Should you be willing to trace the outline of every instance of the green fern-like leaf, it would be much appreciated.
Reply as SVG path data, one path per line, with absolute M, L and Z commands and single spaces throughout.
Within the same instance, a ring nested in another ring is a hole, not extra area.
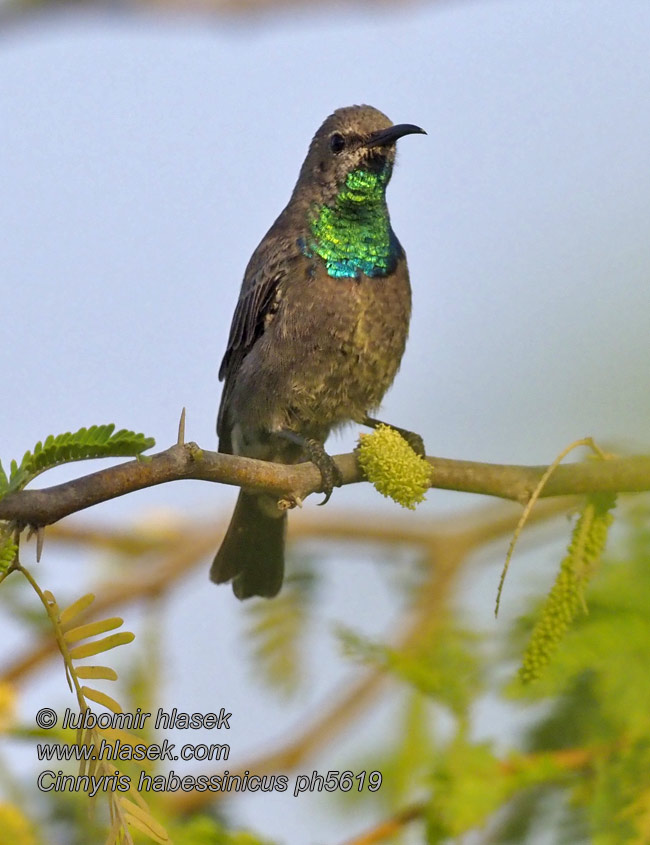
M 13 562 L 18 548 L 11 535 L 4 535 L 4 537 L 0 531 L 0 574 L 5 572 Z
M 22 489 L 39 474 L 58 465 L 75 461 L 97 458 L 116 457 L 135 457 L 155 444 L 154 439 L 125 429 L 114 432 L 115 424 L 108 424 L 79 429 L 73 433 L 68 432 L 56 436 L 50 435 L 43 442 L 39 441 L 31 452 L 26 452 L 20 464 L 12 460 L 9 480 L 3 492 L 7 493 Z M 2 492 L 2 477 L 6 478 L 6 474 L 0 473 L 0 495 Z
M 616 494 L 593 494 L 587 498 L 587 502 L 574 528 L 566 556 L 563 560 L 555 582 L 546 600 L 540 616 L 535 625 L 518 675 L 525 684 L 539 678 L 580 609 L 586 609 L 584 591 L 598 564 L 606 543 L 608 530 L 613 518 L 610 512 L 616 502 Z

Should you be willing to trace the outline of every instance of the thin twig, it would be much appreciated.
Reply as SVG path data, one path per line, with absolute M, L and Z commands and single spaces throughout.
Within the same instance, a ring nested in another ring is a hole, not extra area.
M 591 436 L 574 441 L 559 453 L 550 466 L 545 470 L 531 494 L 525 506 L 511 539 L 502 570 L 497 591 L 494 615 L 498 618 L 501 597 L 506 577 L 516 544 L 523 529 L 529 518 L 534 506 L 543 493 L 544 489 L 552 475 L 556 472 L 564 458 L 574 450 L 583 446 L 590 447 L 599 458 L 604 459 L 609 457 L 595 442 Z

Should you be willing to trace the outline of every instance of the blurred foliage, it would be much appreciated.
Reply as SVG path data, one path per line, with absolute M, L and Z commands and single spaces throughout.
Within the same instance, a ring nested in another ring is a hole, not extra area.
M 594 574 L 586 596 L 588 611 L 577 616 L 541 677 L 534 680 L 512 675 L 512 658 L 521 655 L 547 604 L 539 599 L 515 624 L 498 651 L 479 650 L 481 638 L 477 632 L 462 632 L 449 623 L 439 626 L 430 644 L 402 651 L 369 640 L 347 629 L 338 633 L 348 655 L 380 666 L 406 685 L 401 711 L 406 721 L 392 731 L 383 748 L 375 748 L 362 765 L 380 767 L 394 787 L 399 784 L 397 807 L 421 806 L 427 843 L 456 842 L 472 830 L 484 829 L 486 840 L 495 843 L 536 843 L 543 832 L 545 842 L 606 845 L 650 842 L 650 674 L 647 667 L 650 644 L 650 509 L 638 504 L 625 518 L 626 535 L 617 554 L 611 554 Z M 502 677 L 506 666 L 510 679 L 500 693 L 518 708 L 526 708 L 530 716 L 522 737 L 508 736 L 510 752 L 473 739 L 472 714 L 490 685 L 484 678 Z M 435 736 L 436 708 L 441 704 L 454 718 L 453 725 Z M 384 812 L 395 812 L 395 788 L 380 795 Z M 591 513 L 605 518 L 612 501 Z M 350 804 L 349 796 L 341 800 L 341 809 Z M 413 707 L 414 693 L 420 703 Z
M 296 692 L 308 676 L 307 636 L 317 578 L 308 558 L 303 557 L 298 570 L 293 570 L 285 579 L 281 593 L 272 601 L 258 600 L 247 603 L 244 607 L 247 618 L 247 636 L 255 669 L 255 677 L 262 680 L 270 688 L 287 697 Z
M 253 833 L 246 831 L 235 832 L 229 831 L 217 820 L 207 815 L 198 815 L 185 820 L 180 820 L 169 829 L 175 845 L 272 845 L 271 840 L 259 837 Z
M 38 841 L 32 824 L 21 811 L 18 807 L 7 803 L 0 803 L 0 842 L 7 845 L 37 845 Z
M 565 786 L 567 800 L 575 815 L 575 822 L 586 828 L 590 842 L 603 843 L 650 842 L 650 675 L 647 670 L 650 641 L 650 511 L 639 507 L 628 526 L 625 554 L 610 558 L 595 579 L 589 592 L 589 613 L 579 618 L 542 678 L 526 687 L 516 681 L 509 685 L 508 694 L 522 701 L 548 701 L 550 709 L 527 730 L 523 747 L 530 752 L 581 748 L 588 754 L 588 765 L 569 778 Z M 544 793 L 529 795 L 527 810 L 518 809 L 528 824 L 532 824 Z M 518 647 L 533 624 L 534 611 L 513 630 L 513 642 Z
M 447 626 L 436 628 L 434 635 L 425 637 L 415 648 L 400 650 L 378 643 L 374 643 L 346 628 L 339 628 L 338 634 L 346 655 L 367 663 L 371 663 L 395 675 L 415 689 L 427 695 L 446 707 L 462 722 L 466 719 L 469 708 L 481 689 L 477 634 Z
M 360 664 L 367 677 L 390 677 L 397 707 L 387 729 L 346 753 L 345 768 L 382 774 L 382 789 L 314 796 L 313 800 L 334 801 L 338 815 L 371 806 L 374 816 L 391 819 L 382 840 L 418 823 L 427 843 L 461 842 L 469 832 L 481 830 L 491 843 L 536 843 L 541 833 L 557 843 L 650 843 L 650 674 L 647 670 L 650 635 L 650 506 L 641 496 L 623 514 L 617 550 L 600 560 L 611 520 L 612 496 L 587 498 L 549 598 L 535 601 L 500 639 L 477 629 L 453 602 L 453 589 L 469 558 L 452 554 L 444 563 L 444 543 L 432 553 L 430 539 L 420 533 L 419 555 L 404 537 L 410 555 L 391 554 L 393 564 L 412 569 L 407 588 L 396 583 L 391 593 L 403 614 L 395 638 L 389 642 L 341 624 L 333 630 L 350 665 Z M 108 830 L 116 830 L 115 812 L 126 813 L 117 842 L 174 842 L 181 845 L 270 845 L 264 834 L 241 830 L 226 814 L 228 796 L 206 793 L 188 809 L 176 793 L 148 792 L 146 806 L 132 785 L 127 797 L 102 795 L 92 815 L 84 792 L 38 792 L 33 779 L 16 774 L 7 760 L 2 767 L 8 800 L 0 806 L 0 844 L 67 845 L 104 841 Z M 317 666 L 310 635 L 319 611 L 322 566 L 316 551 L 295 558 L 279 598 L 246 604 L 246 636 L 256 677 L 287 698 L 296 696 Z M 89 531 L 84 542 L 114 556 L 104 563 L 121 573 L 123 601 L 132 599 L 128 580 L 141 564 L 155 581 L 155 560 L 161 557 L 159 589 L 145 583 L 144 632 L 128 653 L 121 690 L 126 712 L 153 710 L 160 699 L 166 658 L 159 633 L 164 594 L 174 583 L 174 547 L 179 567 L 187 567 L 187 531 L 181 526 L 165 539 L 166 559 L 148 543 L 121 542 L 109 545 L 106 537 Z M 80 665 L 76 661 L 130 642 L 132 634 L 110 634 L 123 620 L 111 612 L 92 622 L 93 594 L 88 594 L 60 612 L 52 595 L 42 590 L 16 557 L 4 576 L 23 573 L 39 596 L 56 639 L 81 710 L 91 703 L 120 713 L 123 705 L 85 681 L 118 679 L 110 667 Z M 57 728 L 44 734 L 21 722 L 16 686 L 0 684 L 0 732 L 20 742 L 80 741 Z M 487 704 L 526 713 L 526 729 L 487 739 L 476 734 L 477 711 Z M 4 577 L 2 595 L 16 604 L 15 621 L 42 638 L 42 626 L 12 577 Z M 261 770 L 281 774 L 309 759 L 289 736 L 286 753 L 256 760 Z M 383 694 L 367 697 L 359 708 L 344 690 L 338 715 L 330 700 L 327 721 L 333 741 L 350 705 L 360 721 Z M 516 665 L 540 636 L 547 639 L 535 672 L 517 674 Z M 151 762 L 136 768 L 167 775 L 168 765 Z M 57 760 L 56 767 L 72 775 L 75 769 Z M 149 841 L 137 831 L 138 824 L 152 832 Z M 145 732 L 140 739 L 151 744 L 157 736 Z M 119 770 L 135 774 L 126 760 Z M 103 611 L 101 587 L 96 603 Z

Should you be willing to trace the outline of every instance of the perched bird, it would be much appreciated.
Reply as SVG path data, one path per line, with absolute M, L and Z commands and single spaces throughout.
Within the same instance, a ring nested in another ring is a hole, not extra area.
M 411 309 L 411 294 L 405 254 L 390 224 L 385 194 L 394 164 L 396 141 L 405 135 L 425 132 L 413 124 L 394 124 L 376 108 L 363 105 L 338 109 L 326 119 L 313 138 L 289 202 L 256 249 L 247 266 L 218 378 L 225 381 L 217 423 L 219 451 L 287 464 L 311 459 L 320 469 L 327 501 L 334 485 L 340 484 L 338 469 L 323 447 L 331 429 L 351 421 L 374 427 L 379 423 L 367 414 L 379 406 L 398 369 L 405 348 Z M 287 515 L 272 497 L 241 490 L 229 528 L 211 567 L 211 579 L 218 584 L 231 580 L 236 597 L 275 596 L 282 586 Z

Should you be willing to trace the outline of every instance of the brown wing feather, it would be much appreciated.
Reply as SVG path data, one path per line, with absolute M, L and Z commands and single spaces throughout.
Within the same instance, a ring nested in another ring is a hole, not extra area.
M 226 351 L 219 369 L 219 380 L 224 380 L 237 370 L 241 361 L 264 331 L 265 319 L 272 305 L 278 285 L 281 280 L 283 274 L 277 273 L 271 276 L 262 273 L 260 277 L 254 280 L 247 291 L 241 295 L 236 307 L 233 317 Z
M 230 435 L 224 428 L 224 418 L 230 393 L 237 372 L 242 362 L 251 349 L 264 332 L 268 315 L 271 311 L 278 287 L 285 275 L 276 265 L 271 273 L 264 268 L 254 276 L 246 276 L 233 317 L 226 351 L 219 369 L 219 380 L 225 380 L 217 421 L 217 430 L 220 440 L 219 449 L 224 452 L 231 452 Z

